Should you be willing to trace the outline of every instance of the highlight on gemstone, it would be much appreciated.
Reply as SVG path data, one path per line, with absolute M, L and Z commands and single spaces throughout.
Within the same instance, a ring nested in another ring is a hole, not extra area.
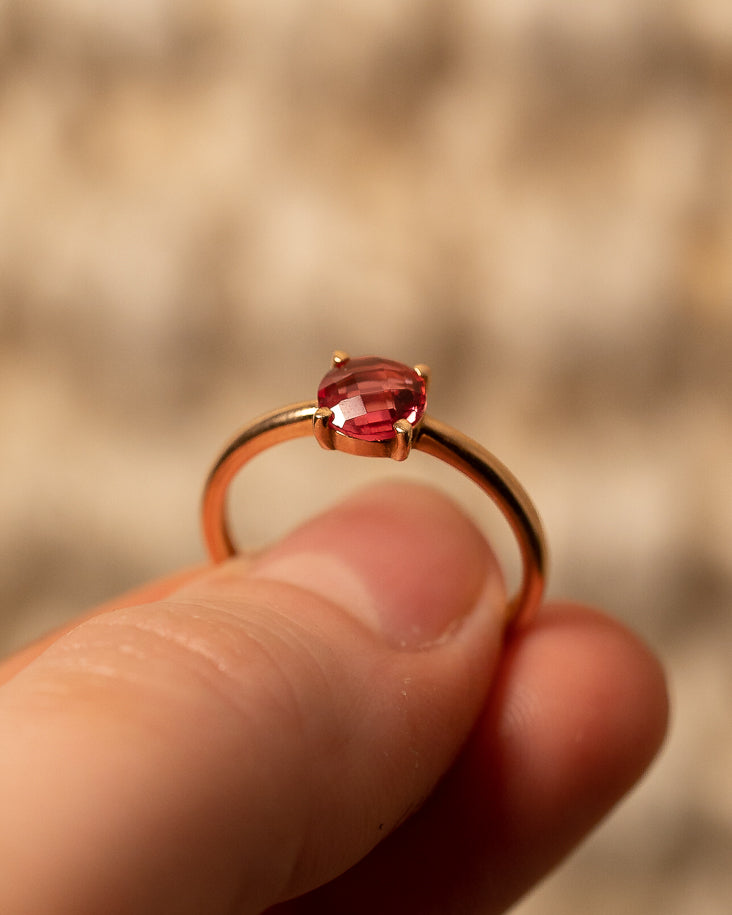
M 349 437 L 367 441 L 387 441 L 395 437 L 393 424 L 403 418 L 415 425 L 424 414 L 426 399 L 426 381 L 414 368 L 391 360 L 370 356 L 351 359 L 331 369 L 321 381 L 318 390 L 318 405 L 332 410 L 331 426 Z

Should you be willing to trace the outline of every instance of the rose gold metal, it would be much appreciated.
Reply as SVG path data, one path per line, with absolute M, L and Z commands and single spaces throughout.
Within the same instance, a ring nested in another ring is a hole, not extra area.
M 428 365 L 422 364 L 418 364 L 413 367 L 414 371 L 421 377 L 425 380 L 425 392 L 427 393 L 429 391 L 430 383 L 431 371 Z
M 414 429 L 411 423 L 405 419 L 401 419 L 394 422 L 393 429 L 395 434 L 392 440 L 392 448 L 390 456 L 393 459 L 400 462 L 406 460 L 410 453 L 413 441 Z
M 334 430 L 330 424 L 331 419 L 333 414 L 331 409 L 327 407 L 319 407 L 315 412 L 313 416 L 313 431 L 316 439 L 322 448 L 326 450 L 335 450 L 334 437 Z
M 523 567 L 522 580 L 518 591 L 509 603 L 507 623 L 511 628 L 528 623 L 537 611 L 543 594 L 547 564 L 547 549 L 540 518 L 526 492 L 513 474 L 491 453 L 467 436 L 425 414 L 409 434 L 400 421 L 395 424 L 396 436 L 389 442 L 370 442 L 353 439 L 331 428 L 326 413 L 314 402 L 301 402 L 269 413 L 257 419 L 238 433 L 224 450 L 209 474 L 204 490 L 202 512 L 204 539 L 213 562 L 221 562 L 238 552 L 230 534 L 226 508 L 227 489 L 238 471 L 255 456 L 279 443 L 313 434 L 322 447 L 351 454 L 404 460 L 412 448 L 433 456 L 463 473 L 494 501 L 509 523 L 519 544 Z
M 337 350 L 333 352 L 331 360 L 331 368 L 335 368 L 337 367 L 346 365 L 350 359 L 350 355 L 343 351 Z

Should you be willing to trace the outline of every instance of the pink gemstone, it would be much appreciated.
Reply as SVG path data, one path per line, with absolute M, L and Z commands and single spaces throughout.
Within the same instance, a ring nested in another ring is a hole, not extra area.
M 320 382 L 318 393 L 318 406 L 331 408 L 332 413 L 331 426 L 352 438 L 370 441 L 385 441 L 394 438 L 393 424 L 398 420 L 405 419 L 412 424 L 418 422 L 424 412 L 426 399 L 426 381 L 412 368 L 394 361 L 373 357 L 361 357 L 348 360 L 345 364 L 331 369 Z

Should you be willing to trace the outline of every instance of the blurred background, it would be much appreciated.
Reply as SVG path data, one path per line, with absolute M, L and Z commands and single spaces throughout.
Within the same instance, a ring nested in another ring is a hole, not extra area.
M 732 5 L 726 0 L 398 0 L 133 0 L 114 4 L 80 0 L 0 0 L 0 598 L 0 651 L 5 652 L 124 588 L 204 557 L 197 524 L 202 478 L 226 437 L 260 411 L 312 396 L 334 348 L 432 365 L 432 412 L 478 438 L 516 472 L 541 509 L 553 554 L 551 593 L 598 603 L 639 630 L 667 661 L 675 709 L 670 743 L 647 779 L 568 864 L 518 907 L 520 915 L 565 915 L 569 912 L 722 915 L 732 899 L 732 622 L 731 346 L 732 342 Z M 457 475 L 416 454 L 404 467 L 327 455 L 307 440 L 279 448 L 244 473 L 232 497 L 239 538 L 259 545 L 370 475 L 417 474 L 455 492 L 495 539 L 512 578 L 517 564 L 503 524 Z

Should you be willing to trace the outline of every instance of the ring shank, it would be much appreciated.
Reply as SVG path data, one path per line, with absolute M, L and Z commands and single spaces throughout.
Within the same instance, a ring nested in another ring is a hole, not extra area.
M 531 620 L 539 607 L 546 577 L 547 553 L 541 522 L 534 506 L 518 480 L 496 457 L 473 440 L 445 424 L 425 415 L 415 432 L 413 448 L 433 456 L 463 473 L 494 501 L 510 525 L 518 542 L 522 560 L 522 580 L 518 592 L 510 601 L 508 611 L 508 625 L 512 627 L 525 624 Z M 313 417 L 319 405 L 314 400 L 291 405 L 264 415 L 239 432 L 224 450 L 212 469 L 205 484 L 202 509 L 203 533 L 209 554 L 214 562 L 220 562 L 238 553 L 230 533 L 226 501 L 228 487 L 240 469 L 258 454 L 282 442 L 312 435 Z

